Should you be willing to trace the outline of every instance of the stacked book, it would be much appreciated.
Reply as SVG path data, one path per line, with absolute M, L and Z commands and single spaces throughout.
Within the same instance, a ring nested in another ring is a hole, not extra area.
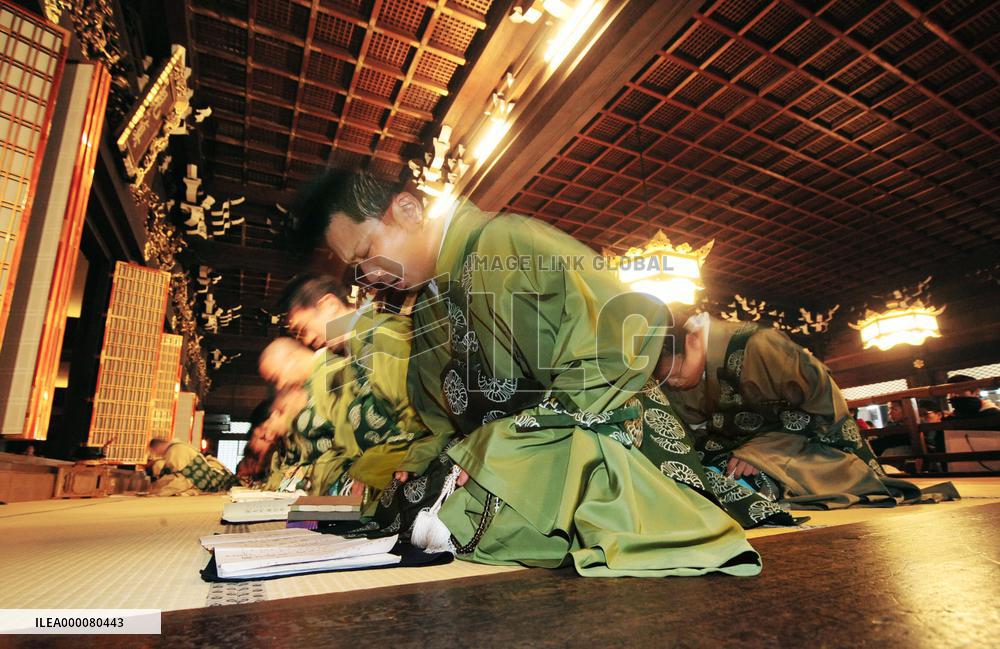
M 299 498 L 299 494 L 268 491 L 253 490 L 240 487 L 235 487 L 230 490 L 229 495 L 232 502 L 223 505 L 222 520 L 227 523 L 247 523 L 286 520 L 291 504 Z
M 386 566 L 400 564 L 401 556 L 390 553 L 397 540 L 396 536 L 377 539 L 352 539 L 301 529 L 282 529 L 278 530 L 233 534 L 217 534 L 201 538 L 202 546 L 213 553 L 216 575 L 222 579 L 256 579 L 299 574 Z
M 290 505 L 287 518 L 290 527 L 314 527 L 325 522 L 358 521 L 361 517 L 362 496 L 301 496 Z

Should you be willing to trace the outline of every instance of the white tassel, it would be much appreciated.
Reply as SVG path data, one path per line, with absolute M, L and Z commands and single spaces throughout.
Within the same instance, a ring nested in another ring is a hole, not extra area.
M 461 469 L 456 465 L 450 473 L 445 482 L 440 495 L 434 504 L 429 508 L 425 508 L 418 513 L 411 534 L 411 543 L 415 546 L 425 550 L 430 553 L 449 552 L 456 555 L 456 550 L 451 541 L 451 532 L 439 518 L 438 514 L 444 502 L 456 489 L 457 479 Z

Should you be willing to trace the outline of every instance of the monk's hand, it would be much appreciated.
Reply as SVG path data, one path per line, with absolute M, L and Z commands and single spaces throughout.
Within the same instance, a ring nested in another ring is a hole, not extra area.
M 468 474 L 463 468 L 459 474 L 456 480 L 456 485 L 460 487 L 465 485 L 469 478 Z
M 759 471 L 757 468 L 743 460 L 741 460 L 733 456 L 729 461 L 727 467 L 727 472 L 730 477 L 737 480 L 744 477 L 756 475 Z
M 400 483 L 405 483 L 409 477 L 409 473 L 405 471 L 398 471 L 394 473 L 394 478 Z
M 363 496 L 366 486 L 365 484 L 355 480 L 352 484 L 351 491 L 350 495 L 356 497 Z

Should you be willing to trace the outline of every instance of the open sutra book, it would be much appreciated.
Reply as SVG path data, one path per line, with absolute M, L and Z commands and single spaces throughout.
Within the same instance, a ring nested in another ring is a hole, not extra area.
M 304 529 L 291 528 L 278 530 L 232 534 L 220 534 L 203 537 L 201 541 L 202 547 L 213 552 L 217 576 L 223 579 L 249 579 L 384 566 L 400 564 L 401 556 L 389 553 L 398 541 L 397 536 L 374 539 L 348 539 L 330 534 L 324 534 Z

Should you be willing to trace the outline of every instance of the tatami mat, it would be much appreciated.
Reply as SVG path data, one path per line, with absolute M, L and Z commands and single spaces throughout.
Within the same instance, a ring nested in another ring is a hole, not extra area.
M 246 530 L 220 524 L 219 517 L 225 496 L 202 496 L 198 497 L 151 498 L 117 497 L 89 500 L 41 501 L 0 506 L 0 552 L 5 567 L 0 572 L 0 608 L 40 606 L 59 608 L 154 608 L 172 610 L 365 589 L 491 574 L 520 569 L 486 566 L 457 561 L 448 565 L 422 568 L 402 568 L 300 576 L 270 581 L 211 585 L 200 580 L 199 572 L 209 558 L 198 542 L 199 537 L 213 532 Z M 908 516 L 938 508 L 946 511 L 1000 501 L 1000 479 L 983 478 L 954 480 L 965 499 L 956 502 L 885 509 L 852 509 L 828 512 L 808 512 L 812 519 L 803 531 L 890 516 Z M 750 538 L 790 532 L 785 528 L 751 530 Z M 264 523 L 251 526 L 253 530 L 281 528 L 282 523 Z M 921 487 L 940 480 L 920 480 Z
M 401 568 L 299 576 L 253 584 L 206 584 L 198 576 L 210 555 L 199 546 L 198 538 L 211 533 L 282 528 L 284 523 L 261 523 L 250 526 L 225 526 L 218 519 L 227 497 L 216 496 L 160 498 L 113 497 L 104 499 L 45 501 L 8 504 L 0 507 L 0 552 L 5 567 L 0 572 L 0 608 L 35 605 L 56 608 L 153 608 L 171 610 L 373 588 L 384 586 L 467 577 L 519 569 L 487 566 L 458 561 L 444 566 Z

